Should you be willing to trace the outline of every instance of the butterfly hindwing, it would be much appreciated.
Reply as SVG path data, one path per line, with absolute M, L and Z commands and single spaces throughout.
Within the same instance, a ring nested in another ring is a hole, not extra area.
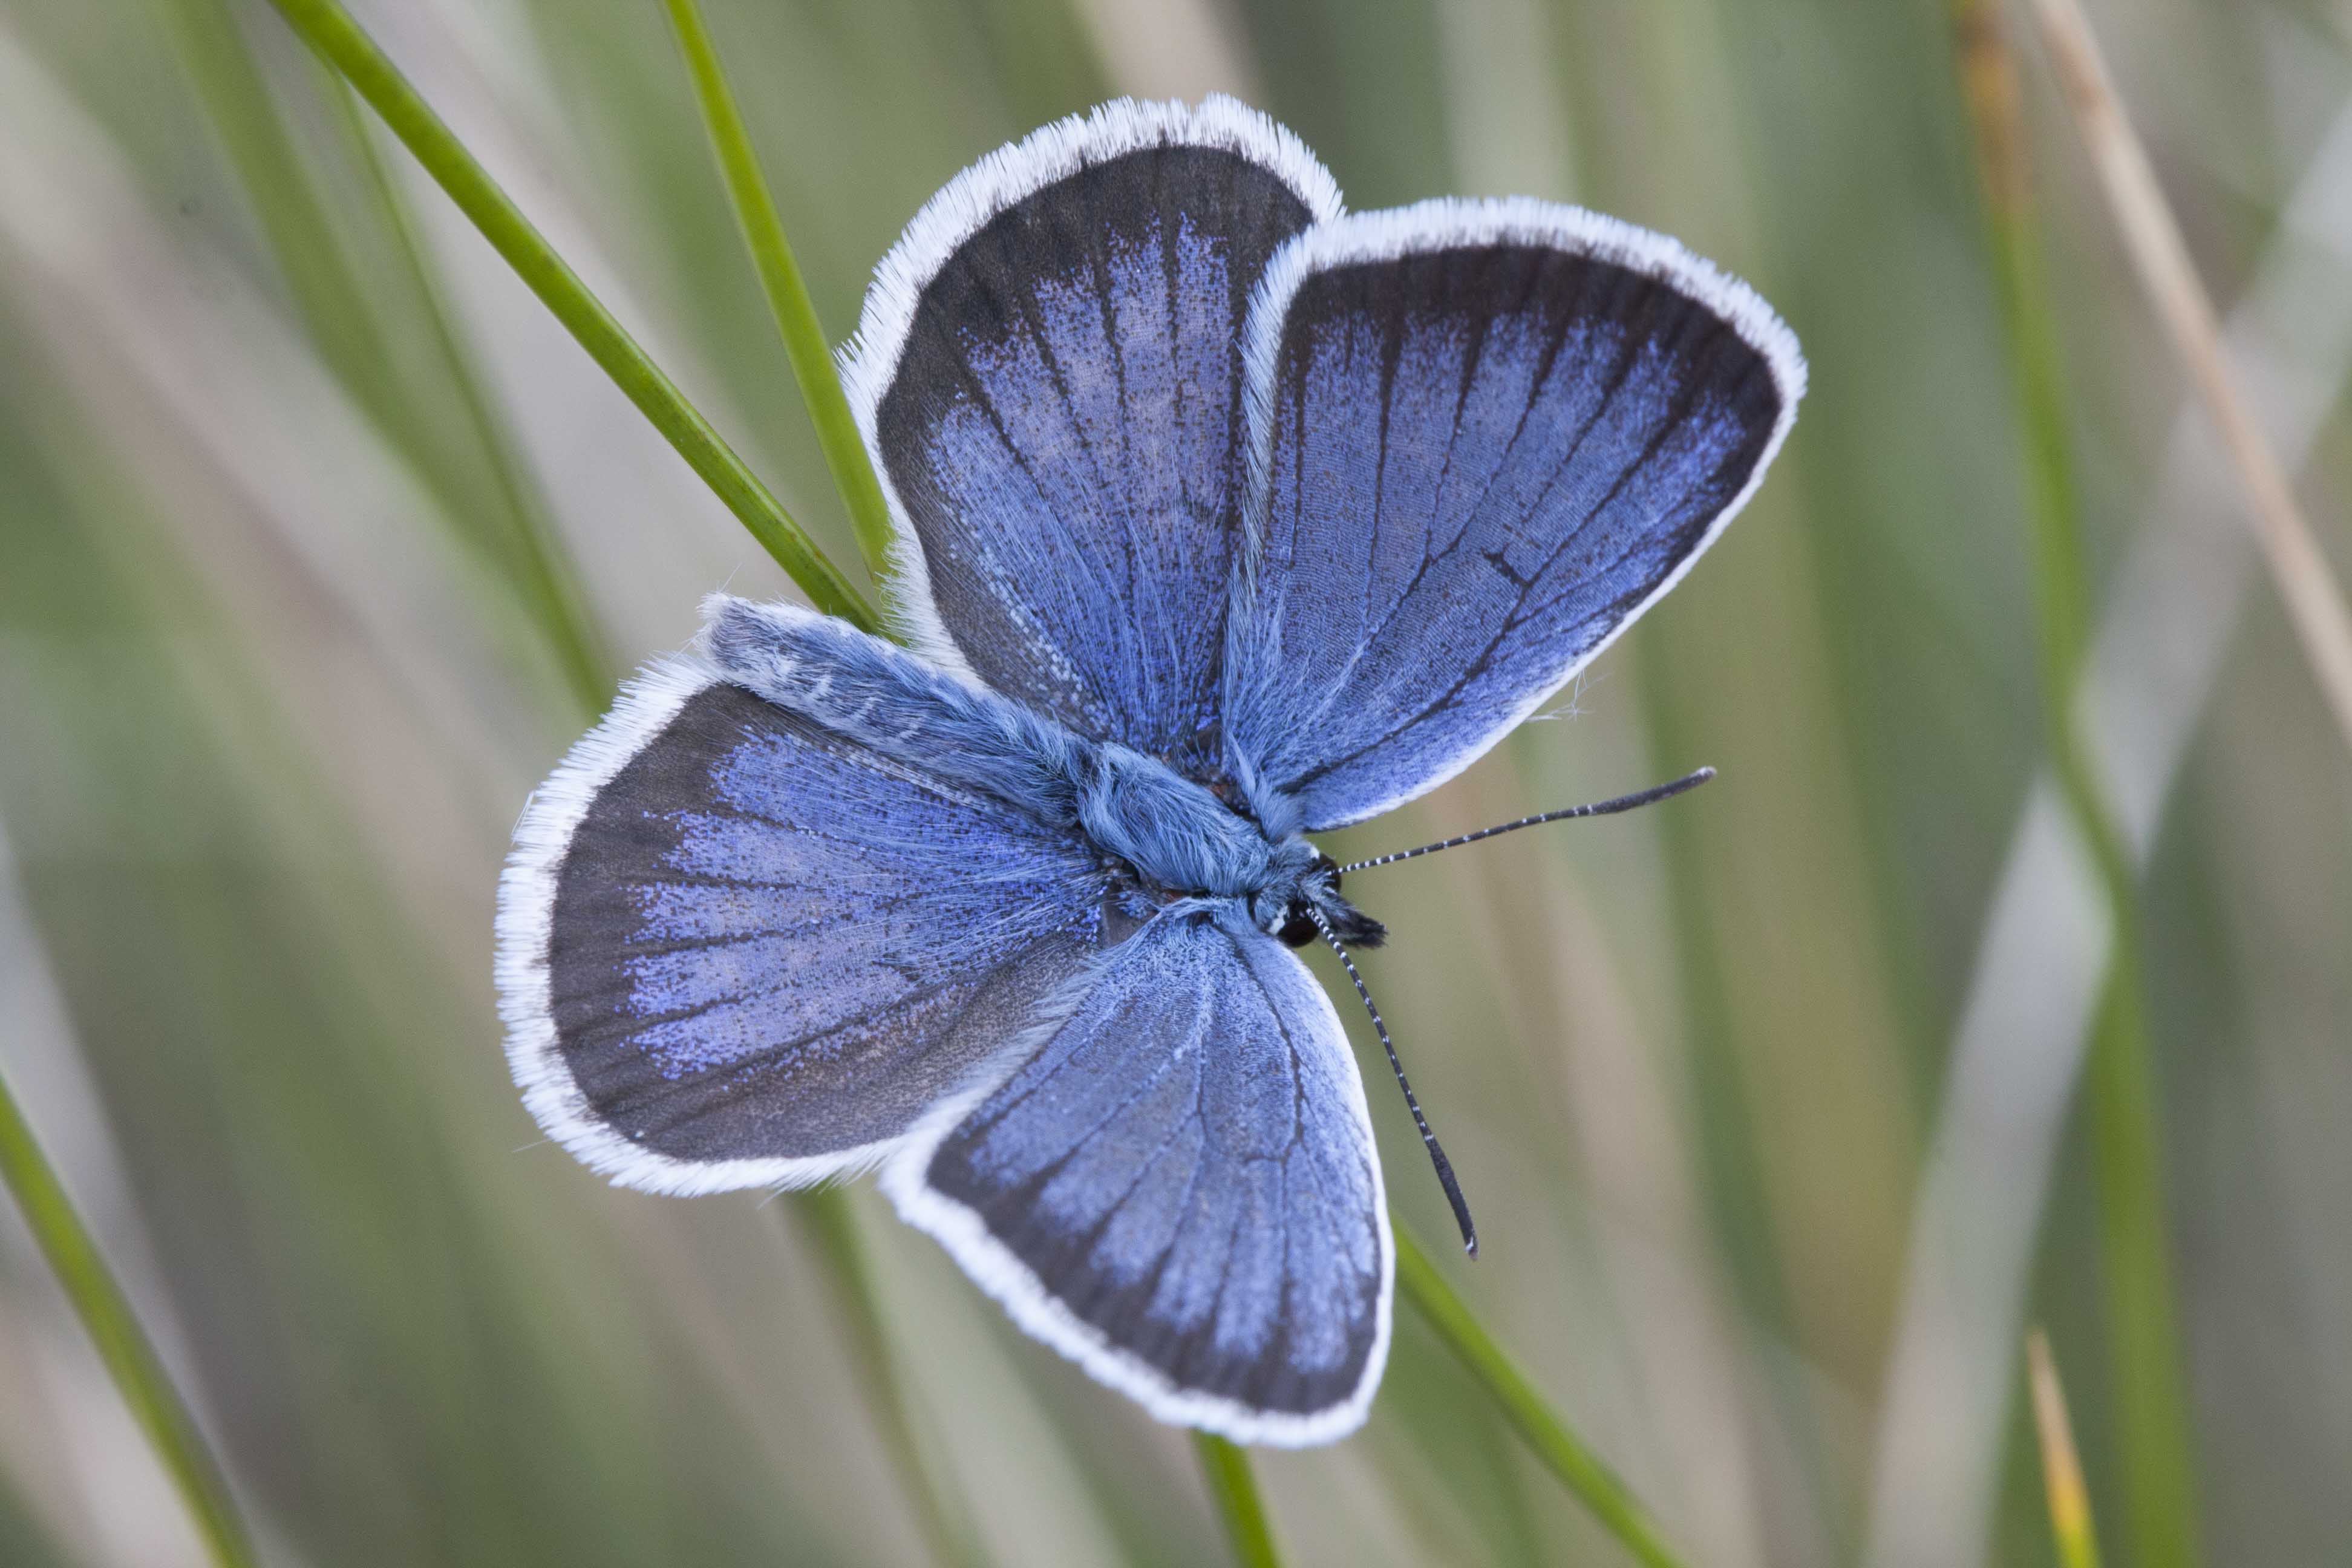
M 501 893 L 499 974 L 514 1069 L 542 1127 L 591 1165 L 628 1184 L 672 1193 L 802 1184 L 875 1163 L 922 1115 L 1025 1026 L 1037 1001 L 1082 967 L 1098 937 L 1105 885 L 1097 860 L 1071 837 L 943 769 L 909 763 L 821 721 L 814 700 L 795 710 L 754 694 L 697 658 L 650 669 L 527 806 Z M 800 613 L 776 612 L 811 639 L 793 654 L 812 686 L 846 692 L 860 671 L 828 658 L 828 645 L 871 641 Z
M 1274 262 L 1248 324 L 1256 510 L 1229 637 L 1223 704 L 1227 760 L 1269 816 L 1328 828 L 1375 816 L 1456 773 L 1536 709 L 1685 571 L 1744 502 L 1790 424 L 1805 375 L 1793 337 L 1756 295 L 1669 240 L 1589 213 L 1535 202 L 1443 202 L 1341 219 L 1295 240 Z
M 1108 952 L 1068 991 L 1013 1075 L 967 1105 L 947 1105 L 885 1170 L 883 1184 L 907 1220 L 929 1232 L 1029 1330 L 1165 1418 L 1206 1426 L 1239 1440 L 1291 1445 L 1330 1440 L 1360 1424 L 1386 1357 L 1393 1266 L 1381 1181 L 1360 1079 L 1339 1023 L 1321 989 L 1293 953 L 1262 932 L 1178 906 Z
M 898 605 L 918 648 L 1095 740 L 1114 740 L 1173 762 L 1215 761 L 1213 742 L 1229 569 L 1241 523 L 1244 457 L 1240 332 L 1248 301 L 1270 255 L 1294 234 L 1339 210 L 1330 179 L 1289 133 L 1230 99 L 1193 106 L 1122 102 L 1047 128 L 969 169 L 929 204 L 879 268 L 844 377 L 900 525 Z

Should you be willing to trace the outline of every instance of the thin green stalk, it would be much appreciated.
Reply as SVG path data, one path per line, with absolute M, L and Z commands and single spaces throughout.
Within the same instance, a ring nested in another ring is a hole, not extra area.
M 856 1370 L 885 1440 L 908 1483 L 919 1524 L 937 1561 L 947 1568 L 981 1568 L 988 1562 L 973 1523 L 957 1504 L 955 1494 L 927 1453 L 908 1407 L 908 1396 L 883 1331 L 876 1291 L 845 1191 L 823 1186 L 799 1195 L 794 1208 L 813 1234 L 826 1265 L 836 1311 L 850 1336 Z
M 329 364 L 373 415 L 404 438 L 415 435 L 391 394 L 383 340 L 362 289 L 341 249 L 263 73 L 226 0 L 160 0 L 160 7 L 184 68 L 288 287 L 295 309 Z
M 16 1568 L 72 1568 L 74 1562 L 35 1515 L 6 1476 L 0 1476 L 0 1560 Z
M 2048 296 L 2025 157 L 2016 67 L 1990 0 L 1952 0 L 1957 68 L 1972 127 L 1987 234 L 2014 379 L 2032 540 L 2047 744 L 2064 804 L 2089 849 L 2115 937 L 2091 1043 L 2086 1086 L 2100 1221 L 2100 1254 L 2130 1531 L 2137 1561 L 2168 1568 L 2189 1568 L 2200 1560 L 2191 1439 L 2164 1203 L 2158 1108 L 2149 1059 L 2136 878 L 2107 788 L 2080 724 L 2074 700 L 2085 668 L 2093 611 L 2055 318 Z
M 4 1076 L 0 1076 L 0 1171 L 32 1232 L 131 1412 L 180 1489 L 215 1562 L 227 1568 L 243 1568 L 257 1562 L 223 1473 L 123 1293 L 25 1118 Z
M 1497 1402 L 1507 1419 L 1539 1458 L 1614 1537 L 1648 1568 L 1682 1568 L 1683 1560 L 1670 1547 L 1645 1508 L 1605 1462 L 1572 1431 L 1491 1335 L 1407 1231 L 1401 1217 L 1392 1215 L 1399 1289 Z
M 1240 1568 L 1281 1568 L 1281 1556 L 1246 1450 L 1221 1436 L 1197 1430 L 1192 1434 L 1203 1473 Z
M 339 78 L 329 84 L 330 95 L 346 118 L 356 155 L 395 240 L 402 260 L 429 320 L 436 350 L 480 445 L 508 519 L 510 537 L 504 553 L 510 578 L 556 657 L 573 694 L 592 714 L 601 712 L 612 699 L 614 666 L 576 572 L 552 528 L 544 501 L 481 383 L 426 258 L 409 205 L 385 166 L 348 84 Z
M 2202 1557 L 2183 1345 L 2172 1281 L 2176 1271 L 2166 1222 L 2157 1101 L 2150 1070 L 2138 950 L 2118 944 L 2092 1046 L 2087 1089 L 2100 1218 L 2100 1255 L 2128 1536 L 2135 1561 L 2158 1568 L 2194 1568 Z
M 281 115 L 268 80 L 230 7 L 220 0 L 161 0 L 185 68 L 285 279 L 298 311 L 327 365 L 441 498 L 470 549 L 492 558 L 538 623 L 575 695 L 596 691 L 599 709 L 609 696 L 610 668 L 578 608 L 578 590 L 562 577 L 544 546 L 543 509 L 535 508 L 510 446 L 490 422 L 487 403 L 459 349 L 446 308 L 429 282 L 412 223 L 340 78 L 329 79 L 330 108 L 342 113 L 365 178 L 386 216 L 463 407 L 475 425 L 506 526 L 503 531 L 472 526 L 481 500 L 457 479 L 413 398 L 405 396 L 385 351 L 385 338 Z
M 848 510 L 858 548 L 877 581 L 887 575 L 894 529 L 884 495 L 840 383 L 832 354 L 697 0 L 666 0 L 715 155 L 834 481 Z
M 1732 963 L 1714 916 L 1716 858 L 1701 833 L 1698 814 L 1662 813 L 1656 825 L 1664 856 L 1665 890 L 1681 973 L 1691 1113 L 1701 1181 L 1715 1239 L 1723 1249 L 1742 1312 L 1739 1331 L 1753 1353 L 1766 1403 L 1787 1438 L 1784 1447 L 1806 1511 L 1844 1558 L 1858 1555 L 1856 1544 L 1843 1538 L 1848 1528 L 1820 1392 L 1793 1359 L 1770 1347 L 1793 1339 L 1797 1331 L 1796 1298 L 1782 1252 L 1762 1142 L 1764 1097 L 1758 1078 L 1769 1068 L 1759 1059 L 1732 993 Z M 1692 728 L 1691 674 L 1676 668 L 1670 644 L 1635 662 L 1654 754 L 1686 755 L 1701 740 Z
M 361 94 L 523 280 L 820 609 L 871 631 L 878 623 L 870 605 L 830 563 L 767 489 L 570 268 L 338 0 L 273 0 L 293 28 Z

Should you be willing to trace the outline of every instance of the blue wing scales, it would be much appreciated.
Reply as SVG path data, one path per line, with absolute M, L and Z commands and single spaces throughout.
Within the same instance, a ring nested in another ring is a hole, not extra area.
M 844 375 L 901 526 L 899 603 L 919 647 L 1094 740 L 1115 741 L 1200 772 L 1215 764 L 1214 727 L 1229 573 L 1243 508 L 1242 323 L 1251 293 L 1276 247 L 1339 207 L 1328 177 L 1289 133 L 1228 99 L 1197 106 L 1121 103 L 1047 128 L 970 169 L 929 205 L 881 267 Z
M 1804 379 L 1793 337 L 1753 293 L 1668 240 L 1591 214 L 1528 202 L 1442 202 L 1345 219 L 1302 236 L 1276 258 L 1249 322 L 1255 497 L 1252 543 L 1229 628 L 1223 715 L 1227 763 L 1271 826 L 1336 827 L 1384 811 L 1456 773 L 1527 716 L 1685 571 L 1746 500 L 1789 426 Z
M 1393 1260 L 1379 1167 L 1356 1067 L 1328 999 L 1297 957 L 1262 931 L 1181 905 L 1154 920 L 1074 984 L 1010 1078 L 968 1104 L 946 1106 L 886 1169 L 883 1184 L 906 1219 L 934 1235 L 1026 1328 L 1165 1418 L 1210 1427 L 1239 1440 L 1294 1444 L 1327 1441 L 1360 1423 L 1386 1356 Z
M 1025 1027 L 1038 1000 L 1079 970 L 1101 936 L 1107 884 L 1098 860 L 1070 834 L 943 767 L 919 764 L 919 719 L 952 725 L 916 698 L 888 722 L 918 742 L 895 756 L 822 701 L 826 692 L 864 703 L 847 666 L 800 647 L 799 710 L 753 694 L 698 659 L 656 667 L 579 747 L 527 808 L 501 893 L 499 978 L 514 1070 L 541 1124 L 584 1161 L 625 1184 L 671 1193 L 805 1183 L 876 1163 L 920 1117 Z M 948 743 L 946 756 L 969 762 L 972 748 Z

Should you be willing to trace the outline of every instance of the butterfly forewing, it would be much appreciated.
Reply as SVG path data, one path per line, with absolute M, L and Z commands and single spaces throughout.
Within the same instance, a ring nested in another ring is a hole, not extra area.
M 1201 756 L 1213 743 L 1228 576 L 1242 513 L 1244 435 L 1240 333 L 1248 301 L 1270 255 L 1287 238 L 1339 209 L 1328 178 L 1287 132 L 1229 100 L 1198 106 L 1120 104 L 1050 128 L 969 170 L 928 206 L 879 271 L 845 377 L 903 527 L 901 600 L 921 648 L 1084 733 L 1176 761 Z
M 1229 637 L 1224 725 L 1232 767 L 1317 828 L 1355 822 L 1403 802 L 1460 771 L 1534 710 L 1673 582 L 1743 502 L 1791 419 L 1804 374 L 1792 337 L 1754 294 L 1666 240 L 1591 215 L 1538 203 L 1443 203 L 1349 218 L 1309 233 L 1277 258 L 1250 322 L 1257 535 Z
M 950 1109 L 887 1167 L 883 1182 L 907 1219 L 934 1235 L 1028 1328 L 1166 1418 L 1202 1425 L 1242 1440 L 1295 1444 L 1328 1440 L 1360 1423 L 1385 1359 L 1393 1263 L 1379 1168 L 1356 1065 L 1325 994 L 1293 954 L 1262 931 L 1181 910 L 1162 915 L 1102 959 L 1097 975 L 1006 1080 L 966 1109 Z

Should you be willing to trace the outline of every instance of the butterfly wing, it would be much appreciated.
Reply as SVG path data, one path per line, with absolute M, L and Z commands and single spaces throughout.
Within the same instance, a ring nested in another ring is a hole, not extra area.
M 1073 838 L 1009 804 L 745 689 L 700 659 L 679 659 L 651 668 L 530 800 L 500 889 L 499 976 L 512 1068 L 541 1125 L 583 1161 L 625 1184 L 674 1194 L 807 1183 L 874 1164 L 914 1122 L 1025 1026 L 1037 1001 L 1082 968 L 1100 932 L 1105 883 L 1096 859 Z M 804 686 L 866 700 L 819 646 L 793 649 Z M 814 616 L 779 610 L 791 625 L 824 631 Z
M 1046 128 L 968 169 L 928 204 L 880 266 L 844 370 L 845 384 L 899 524 L 898 611 L 915 647 L 943 667 L 962 669 L 1091 739 L 1117 741 L 1171 762 L 1214 763 L 1213 731 L 1230 566 L 1241 521 L 1244 466 L 1240 336 L 1245 307 L 1272 252 L 1298 231 L 1339 211 L 1330 178 L 1290 133 L 1230 99 L 1193 106 L 1118 102 Z
M 1297 1445 L 1330 1441 L 1361 1423 L 1383 1366 L 1390 1331 L 1393 1258 L 1380 1171 L 1360 1079 L 1339 1023 L 1320 988 L 1294 955 L 1264 933 L 1178 908 L 1106 954 L 1008 1079 L 970 1101 L 944 1105 L 884 1171 L 883 1184 L 905 1219 L 936 1237 L 1021 1325 L 1167 1420 L 1201 1426 L 1242 1441 Z
M 1227 761 L 1270 825 L 1333 827 L 1377 815 L 1455 774 L 1533 711 L 1685 572 L 1751 493 L 1792 421 L 1805 371 L 1793 335 L 1752 291 L 1667 239 L 1584 211 L 1529 202 L 1442 202 L 1346 218 L 1295 240 L 1273 263 L 1247 329 L 1255 485 L 1252 550 L 1237 582 L 1224 677 Z

